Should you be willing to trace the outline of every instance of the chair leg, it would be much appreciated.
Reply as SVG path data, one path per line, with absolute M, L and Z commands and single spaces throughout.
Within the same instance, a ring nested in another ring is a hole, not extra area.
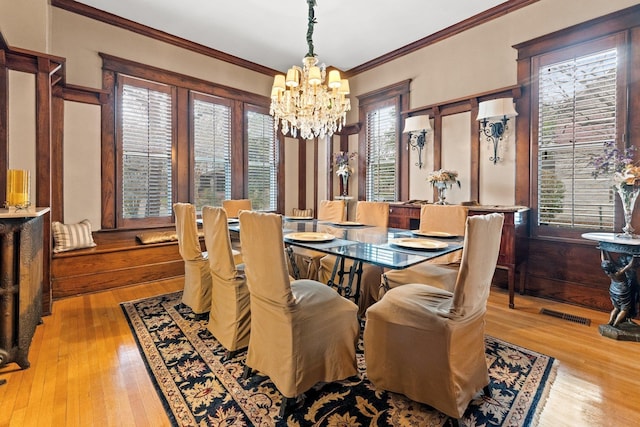
M 245 365 L 241 379 L 243 380 L 247 380 L 248 378 L 252 376 L 253 370 L 249 366 Z
M 291 408 L 295 402 L 295 398 L 288 398 L 283 396 L 283 398 L 280 409 L 278 415 L 280 419 L 285 419 Z
M 239 350 L 227 350 L 225 351 L 224 360 L 227 361 L 231 359 L 236 356 L 239 352 Z
M 490 397 L 491 395 L 491 393 L 490 384 L 488 384 L 483 387 L 483 391 L 484 395 Z
M 283 396 L 283 398 L 280 409 L 278 415 L 280 419 L 284 420 L 293 410 L 298 404 L 302 405 L 306 399 L 306 395 L 304 393 L 296 397 L 290 398 Z

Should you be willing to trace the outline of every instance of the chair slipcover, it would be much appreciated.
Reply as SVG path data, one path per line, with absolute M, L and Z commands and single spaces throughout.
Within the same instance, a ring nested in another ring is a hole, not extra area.
M 461 264 L 454 291 L 450 292 L 424 284 L 409 284 L 392 289 L 378 302 L 368 309 L 364 336 L 365 358 L 368 377 L 376 387 L 403 394 L 412 399 L 429 405 L 454 418 L 460 418 L 474 395 L 489 383 L 485 354 L 484 335 L 484 316 L 491 283 L 498 256 L 503 218 L 502 214 L 494 213 L 487 215 L 469 217 L 465 238 Z
M 403 270 L 393 270 L 385 273 L 376 299 L 379 300 L 387 290 L 408 283 L 426 283 L 446 290 L 453 291 L 458 271 L 459 264 L 463 251 L 457 251 L 433 259 Z M 466 220 L 468 215 L 468 208 L 460 205 L 434 205 L 430 204 L 421 206 L 420 223 L 420 231 L 434 231 L 445 232 L 460 236 L 464 236 Z
M 313 217 L 313 209 L 310 208 L 308 209 L 293 208 L 292 211 L 292 217 Z
M 207 328 L 228 352 L 247 347 L 249 341 L 250 325 L 250 304 L 249 293 L 244 276 L 236 267 L 232 251 L 228 228 L 227 216 L 223 208 L 206 206 L 202 210 L 202 214 L 205 242 L 209 255 L 209 263 L 212 281 L 212 293 L 210 314 Z
M 222 201 L 222 206 L 225 210 L 228 218 L 237 218 L 240 211 L 243 210 L 252 210 L 252 203 L 250 199 L 231 199 Z
M 299 247 L 293 247 L 293 257 L 299 272 L 299 278 L 305 278 L 313 280 L 318 280 L 318 271 L 320 263 L 320 259 L 327 254 L 321 252 Z M 329 200 L 322 200 L 319 206 L 317 219 L 320 221 L 339 222 L 344 221 L 345 213 L 345 200 L 339 200 L 333 201 Z M 293 275 L 292 267 L 289 273 Z
M 363 314 L 370 305 L 377 299 L 381 278 L 383 271 L 381 267 L 371 264 L 363 264 L 363 267 L 361 279 L 360 294 L 358 302 L 359 308 L 359 313 Z M 359 201 L 356 206 L 356 217 L 355 221 L 367 225 L 386 228 L 388 226 L 389 204 L 385 202 L 373 202 Z M 333 267 L 337 259 L 334 255 L 327 255 L 321 258 L 318 276 L 321 282 L 327 283 L 330 279 Z M 352 260 L 346 259 L 344 263 L 345 270 L 348 270 L 353 264 Z
M 319 382 L 329 382 L 343 379 L 357 374 L 355 353 L 359 329 L 356 305 L 340 296 L 332 289 L 321 283 L 310 280 L 289 280 L 285 259 L 281 216 L 276 214 L 244 211 L 240 213 L 241 239 L 251 303 L 251 331 L 246 361 L 247 366 L 269 376 L 280 392 L 287 398 L 296 397 Z
M 322 200 L 318 208 L 318 220 L 324 221 L 337 222 L 345 221 L 346 205 L 344 200 Z
M 185 281 L 182 302 L 191 308 L 194 313 L 203 313 L 209 311 L 211 302 L 211 276 L 206 252 L 201 251 L 197 228 L 195 206 L 188 203 L 175 203 L 174 206 L 176 232 L 178 240 L 179 252 L 184 261 L 185 267 Z

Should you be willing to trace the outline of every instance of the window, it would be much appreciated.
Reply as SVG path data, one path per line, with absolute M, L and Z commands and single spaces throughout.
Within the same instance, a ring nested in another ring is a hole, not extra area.
M 373 110 L 367 113 L 366 130 L 366 140 L 367 144 L 366 157 L 366 201 L 394 201 L 398 199 L 396 177 L 397 163 L 396 159 L 397 145 L 397 131 L 398 113 L 394 104 Z
M 283 175 L 283 150 L 281 137 L 275 134 L 272 118 L 268 115 L 269 97 L 219 85 L 166 70 L 162 70 L 101 53 L 103 64 L 103 86 L 110 99 L 102 108 L 102 229 L 128 228 L 133 229 L 173 225 L 173 203 L 178 201 L 194 203 L 199 212 L 204 205 L 220 206 L 223 199 L 251 198 L 255 208 L 282 212 L 284 208 L 282 179 Z
M 247 180 L 248 184 L 248 197 L 252 202 L 252 208 L 256 210 L 276 211 L 278 207 L 278 175 L 279 155 L 279 147 L 275 131 L 273 118 L 268 114 L 256 111 L 248 110 L 247 114 L 248 172 Z
M 534 108 L 532 124 L 537 136 L 537 227 L 544 228 L 613 231 L 615 219 L 615 198 L 608 177 L 594 179 L 592 175 L 593 169 L 589 164 L 591 157 L 601 153 L 605 142 L 614 141 L 623 147 L 619 122 L 622 112 L 620 90 L 621 83 L 620 68 L 620 49 L 616 44 L 616 37 L 606 39 L 547 54 L 534 58 L 535 80 L 533 84 Z
M 173 97 L 171 87 L 128 77 L 122 77 L 120 86 L 121 112 L 121 131 L 120 144 L 122 155 L 120 159 L 120 167 L 122 179 L 120 198 L 121 216 L 125 223 L 133 223 L 140 219 L 151 219 L 155 222 L 170 222 L 172 214 L 173 192 L 172 168 L 173 134 Z
M 403 149 L 400 131 L 401 112 L 409 109 L 409 89 L 410 79 L 358 97 L 360 122 L 364 124 L 360 132 L 359 143 L 359 170 L 364 172 L 359 174 L 358 193 L 359 200 L 376 201 L 394 201 L 408 199 L 408 180 L 409 158 L 405 145 Z
M 194 156 L 194 202 L 199 213 L 204 205 L 214 206 L 221 206 L 222 200 L 231 198 L 231 109 L 229 101 L 195 93 L 192 100 L 192 120 Z

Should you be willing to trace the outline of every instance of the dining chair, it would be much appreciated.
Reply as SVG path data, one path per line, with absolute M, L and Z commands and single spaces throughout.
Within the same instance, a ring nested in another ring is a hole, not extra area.
M 228 218 L 237 218 L 240 211 L 243 210 L 252 210 L 252 203 L 250 199 L 228 199 L 222 201 L 222 206 L 225 210 Z
M 321 252 L 299 247 L 292 247 L 292 253 L 293 261 L 297 267 L 298 271 L 298 278 L 302 279 L 305 278 L 314 280 L 318 280 L 318 271 L 320 264 L 320 259 L 327 254 Z M 317 221 L 342 222 L 345 218 L 346 204 L 344 200 L 321 200 L 318 209 Z M 290 270 L 290 274 L 293 275 L 293 266 L 289 264 Z
M 468 217 L 461 263 L 454 290 L 449 291 L 425 284 L 409 284 L 392 289 L 378 302 L 372 305 L 367 311 L 364 335 L 364 352 L 368 378 L 376 388 L 403 394 L 413 400 L 427 404 L 457 420 L 461 418 L 471 399 L 482 389 L 488 394 L 489 377 L 485 354 L 484 329 L 486 306 L 497 261 L 504 215 L 499 213 Z
M 222 206 L 225 210 L 228 218 L 237 219 L 238 215 L 241 210 L 252 210 L 252 203 L 250 199 L 227 199 L 222 201 Z M 232 248 L 240 253 L 241 251 L 240 242 L 237 234 L 233 234 L 231 238 L 232 242 Z M 235 258 L 239 261 L 236 263 L 242 263 L 242 259 L 241 254 Z
M 463 251 L 456 251 L 402 270 L 392 270 L 384 273 L 380 287 L 375 299 L 379 300 L 388 290 L 409 283 L 428 283 L 446 290 L 452 291 L 455 285 L 461 258 Z M 468 211 L 467 207 L 459 205 L 444 205 L 424 204 L 421 208 L 419 231 L 424 233 L 433 232 L 447 233 L 456 236 L 464 236 Z
M 226 359 L 233 357 L 237 351 L 248 346 L 250 331 L 250 304 L 249 293 L 243 271 L 235 264 L 228 227 L 228 220 L 225 210 L 220 207 L 203 206 L 202 211 L 203 226 L 205 243 L 209 254 L 212 254 L 208 258 L 212 281 L 211 306 L 207 328 L 226 350 Z
M 239 216 L 241 232 L 240 237 L 244 252 L 245 270 L 250 295 L 251 317 L 251 331 L 243 377 L 248 377 L 254 369 L 269 377 L 284 397 L 279 414 L 284 418 L 287 409 L 292 401 L 317 383 L 337 381 L 357 374 L 355 354 L 359 331 L 356 305 L 322 283 L 306 279 L 290 281 L 287 270 L 284 249 L 282 217 L 276 214 L 251 211 L 242 211 Z
M 362 269 L 358 301 L 360 315 L 364 314 L 368 306 L 375 302 L 380 284 L 381 276 L 384 270 L 380 267 L 372 264 L 363 264 Z M 371 226 L 380 227 L 388 227 L 389 204 L 385 202 L 376 202 L 358 201 L 356 207 L 356 215 L 355 222 Z M 331 277 L 335 263 L 340 262 L 335 255 L 325 255 L 320 261 L 318 276 L 321 282 L 328 283 Z M 345 258 L 343 270 L 347 271 L 353 267 L 354 261 Z
M 313 217 L 313 209 L 310 208 L 308 209 L 293 208 L 291 216 L 294 217 L 302 218 L 306 218 Z
M 211 277 L 207 252 L 202 252 L 197 229 L 195 205 L 187 203 L 174 203 L 174 208 L 176 232 L 178 240 L 179 253 L 183 259 L 185 271 L 184 280 L 184 289 L 182 299 L 182 303 L 190 307 L 194 313 L 200 314 L 209 311 L 211 302 Z

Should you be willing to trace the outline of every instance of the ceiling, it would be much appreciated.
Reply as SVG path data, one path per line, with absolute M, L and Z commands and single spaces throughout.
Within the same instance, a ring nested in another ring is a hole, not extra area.
M 193 0 L 78 0 L 78 2 L 255 63 L 273 69 L 283 71 L 295 64 L 299 65 L 307 50 L 308 0 L 239 0 L 229 1 Z M 317 0 L 315 15 L 317 23 L 314 27 L 313 38 L 314 50 L 321 63 L 346 71 L 446 28 L 502 3 L 504 0 Z

